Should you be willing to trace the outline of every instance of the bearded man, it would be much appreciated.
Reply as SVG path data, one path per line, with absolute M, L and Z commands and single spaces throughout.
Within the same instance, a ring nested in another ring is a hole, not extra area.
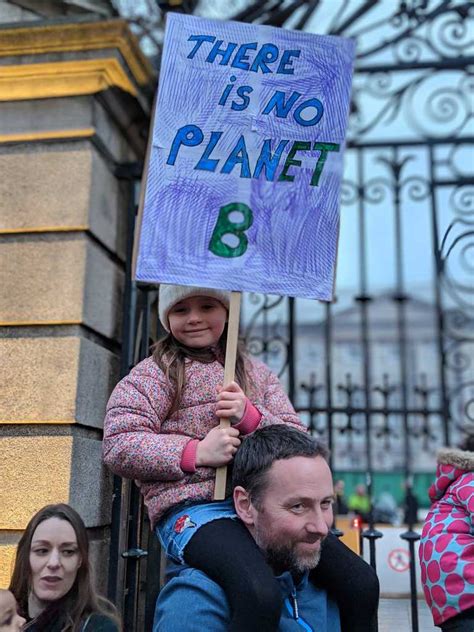
M 341 565 L 347 573 L 344 577 L 350 594 L 351 577 L 368 589 L 367 603 L 354 603 L 353 607 L 366 609 L 368 623 L 362 630 L 368 632 L 376 627 L 376 614 L 378 598 L 378 581 L 372 569 L 329 532 L 333 522 L 333 504 L 335 499 L 332 476 L 327 460 L 329 451 L 323 444 L 308 434 L 282 424 L 263 427 L 244 439 L 234 458 L 232 479 L 234 504 L 236 513 L 258 546 L 256 553 L 264 556 L 280 589 L 283 602 L 278 630 L 282 632 L 299 631 L 338 632 L 355 629 L 344 621 L 353 605 L 344 608 L 342 623 L 338 606 L 330 594 L 318 584 L 318 566 L 323 546 L 331 547 L 335 564 Z M 190 567 L 181 567 L 160 593 L 155 612 L 154 631 L 221 632 L 228 630 L 231 619 L 229 605 L 221 587 L 207 575 Z M 224 544 L 218 551 L 225 561 L 226 549 Z M 249 567 L 247 581 L 255 581 L 254 575 Z M 344 602 L 356 601 L 349 595 Z

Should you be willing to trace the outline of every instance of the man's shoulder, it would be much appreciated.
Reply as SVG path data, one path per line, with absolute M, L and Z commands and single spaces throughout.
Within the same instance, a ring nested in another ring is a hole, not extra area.
M 221 587 L 201 571 L 190 567 L 183 567 L 166 583 L 159 596 L 155 616 L 155 628 L 163 632 L 173 632 L 183 624 L 189 632 L 201 632 L 204 628 L 215 632 L 227 631 L 230 619 L 228 603 L 224 592 Z M 297 597 L 301 620 L 297 625 L 294 609 L 294 603 L 290 597 L 294 591 L 294 585 L 289 573 L 285 573 L 276 578 L 280 585 L 284 599 L 282 615 L 278 629 L 283 632 L 295 629 L 305 623 L 312 629 L 319 629 L 328 632 L 340 632 L 338 607 L 328 596 L 325 591 L 314 586 L 305 578 L 297 588 Z
M 225 594 L 222 588 L 207 575 L 203 572 L 195 568 L 184 566 L 177 573 L 173 575 L 165 585 L 160 593 L 160 598 L 166 598 L 173 594 L 178 596 L 186 591 L 194 593 L 201 593 L 201 595 L 208 595 L 210 599 L 215 598 L 221 602 Z
M 172 585 L 181 585 L 186 586 L 189 584 L 193 584 L 207 586 L 221 590 L 220 586 L 207 575 L 204 572 L 192 567 L 183 565 L 181 566 L 175 565 L 177 566 L 176 570 L 164 586 L 164 589 Z
M 171 578 L 165 585 L 159 595 L 156 606 L 154 629 L 158 629 L 163 632 L 173 632 L 178 629 L 186 629 L 190 632 L 197 632 L 207 628 L 217 632 L 227 630 L 229 621 L 228 616 L 229 612 L 224 592 L 221 587 L 201 571 L 185 566 L 180 572 Z

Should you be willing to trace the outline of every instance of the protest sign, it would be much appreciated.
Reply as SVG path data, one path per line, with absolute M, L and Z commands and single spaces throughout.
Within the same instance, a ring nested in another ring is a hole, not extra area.
M 134 276 L 139 281 L 172 283 L 331 300 L 332 296 L 339 221 L 338 205 L 355 44 L 350 40 L 235 22 L 223 22 L 169 13 L 149 159 L 144 203 L 141 213 Z

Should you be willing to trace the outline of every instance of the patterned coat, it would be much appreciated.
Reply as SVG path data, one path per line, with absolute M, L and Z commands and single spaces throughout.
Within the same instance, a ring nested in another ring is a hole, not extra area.
M 194 473 L 185 473 L 181 467 L 181 459 L 185 446 L 193 439 L 203 439 L 210 430 L 220 423 L 214 413 L 218 386 L 223 384 L 224 368 L 217 360 L 208 364 L 195 361 L 186 362 L 186 378 L 179 409 L 169 415 L 174 398 L 175 389 L 153 359 L 149 357 L 137 365 L 115 388 L 108 403 L 104 427 L 103 455 L 106 465 L 115 473 L 123 477 L 135 479 L 143 494 L 153 528 L 167 509 L 185 500 L 200 501 L 213 499 L 215 468 L 198 467 Z M 252 402 L 262 415 L 259 427 L 280 423 L 287 423 L 300 429 L 304 429 L 277 377 L 260 361 L 248 359 L 249 381 L 252 388 Z
M 435 625 L 439 626 L 454 616 L 474 606 L 474 453 L 448 448 L 439 451 L 436 480 L 428 492 L 433 503 L 428 514 L 423 528 L 419 551 L 421 570 L 421 577 L 426 600 L 431 609 Z

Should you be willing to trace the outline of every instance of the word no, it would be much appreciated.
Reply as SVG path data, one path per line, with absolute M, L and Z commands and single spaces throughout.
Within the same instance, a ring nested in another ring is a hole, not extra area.
M 284 150 L 290 141 L 282 139 L 272 154 L 271 139 L 264 140 L 259 156 L 252 171 L 245 141 L 245 137 L 241 135 L 220 169 L 220 173 L 230 174 L 236 166 L 240 166 L 240 177 L 258 179 L 263 172 L 266 180 L 273 182 Z M 301 167 L 302 161 L 295 158 L 297 152 L 319 151 L 320 153 L 313 171 L 310 183 L 311 186 L 318 186 L 325 162 L 329 152 L 339 152 L 340 145 L 334 143 L 302 141 L 293 141 L 291 145 L 282 169 L 278 177 L 278 181 L 294 182 L 295 175 L 288 172 L 291 167 Z M 194 147 L 202 144 L 204 137 L 202 130 L 196 125 L 186 125 L 179 129 L 174 137 L 166 163 L 167 165 L 174 166 L 181 147 Z M 194 167 L 195 170 L 215 172 L 221 160 L 211 156 L 223 133 L 219 131 L 212 131 L 203 152 Z
M 293 113 L 293 118 L 299 125 L 306 126 L 311 126 L 317 124 L 320 120 L 324 112 L 324 107 L 320 100 L 316 98 L 311 98 L 300 103 Z M 276 90 L 265 106 L 262 112 L 263 115 L 268 115 L 274 110 L 277 117 L 282 118 L 286 118 L 301 95 L 302 94 L 294 90 L 285 102 L 286 94 L 282 91 Z M 241 101 L 234 99 L 231 102 L 231 109 L 235 111 L 240 111 L 244 110 L 248 107 L 250 100 L 249 94 L 253 91 L 253 87 L 246 85 L 238 87 L 236 91 L 237 96 Z M 218 104 L 222 106 L 226 104 L 228 98 L 232 91 L 236 78 L 233 74 L 230 78 L 230 82 L 225 88 L 219 100 Z M 315 114 L 310 118 L 305 118 L 302 113 L 309 108 L 315 110 Z
M 187 59 L 193 59 L 204 44 L 203 49 L 209 51 L 204 61 L 212 64 L 220 57 L 219 65 L 229 65 L 234 68 L 255 72 L 283 74 L 294 74 L 293 59 L 300 56 L 301 50 L 284 50 L 280 59 L 280 52 L 278 47 L 271 43 L 265 43 L 260 46 L 252 61 L 248 55 L 253 55 L 252 51 L 257 51 L 258 42 L 245 43 L 238 47 L 237 43 L 231 42 L 224 44 L 224 40 L 216 40 L 216 36 L 204 35 L 191 35 L 187 41 L 196 42 Z M 279 60 L 276 71 L 268 66 L 275 64 Z M 210 49 L 209 44 L 213 44 Z

